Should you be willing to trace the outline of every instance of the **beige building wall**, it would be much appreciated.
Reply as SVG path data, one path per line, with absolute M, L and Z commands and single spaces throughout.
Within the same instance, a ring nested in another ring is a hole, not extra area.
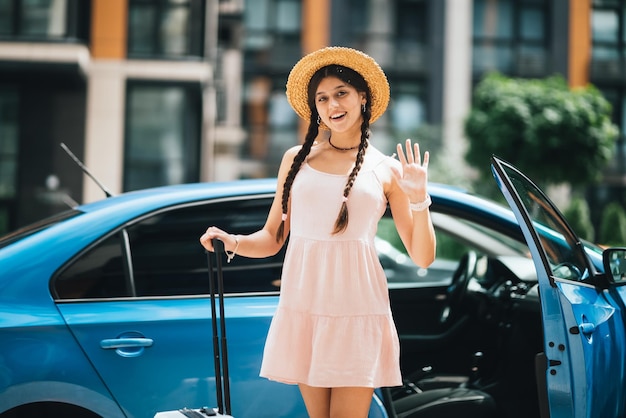
M 127 25 L 128 0 L 94 0 L 92 20 L 92 57 L 87 66 L 87 112 L 84 162 L 94 176 L 114 194 L 120 193 L 123 187 L 126 84 L 129 79 L 142 80 L 188 81 L 201 83 L 206 89 L 204 108 L 213 108 L 214 99 L 208 87 L 212 85 L 213 67 L 207 62 L 132 60 L 126 60 Z M 101 199 L 104 194 L 93 181 L 85 181 L 83 187 L 83 201 L 89 202 Z M 202 166 L 213 165 L 210 161 L 202 161 Z M 212 113 L 205 112 L 205 119 L 212 117 Z M 211 175 L 205 174 L 205 180 L 209 180 Z M 203 126 L 211 126 L 207 122 Z
M 464 156 L 467 147 L 467 142 L 463 133 L 463 122 L 471 108 L 472 76 L 472 38 L 473 0 L 446 0 L 444 51 L 444 59 L 442 133 L 444 154 L 447 167 L 465 167 Z

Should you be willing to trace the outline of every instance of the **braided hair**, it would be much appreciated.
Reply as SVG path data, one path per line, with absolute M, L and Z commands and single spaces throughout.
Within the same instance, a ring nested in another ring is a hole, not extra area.
M 321 81 L 328 76 L 333 76 L 349 84 L 358 91 L 366 93 L 366 103 L 362 108 L 361 140 L 359 144 L 354 167 L 350 174 L 343 191 L 343 201 L 334 227 L 333 234 L 341 233 L 346 230 L 348 223 L 347 199 L 354 184 L 356 177 L 362 166 L 370 135 L 369 124 L 371 116 L 371 94 L 367 83 L 359 73 L 347 67 L 336 65 L 331 65 L 322 68 L 315 72 L 309 81 L 308 92 L 308 103 L 311 113 L 308 128 L 303 145 L 295 157 L 283 185 L 282 194 L 282 220 L 276 233 L 276 241 L 281 242 L 284 237 L 284 229 L 291 187 L 297 173 L 308 155 L 319 132 L 317 120 L 319 116 L 315 104 L 315 93 Z

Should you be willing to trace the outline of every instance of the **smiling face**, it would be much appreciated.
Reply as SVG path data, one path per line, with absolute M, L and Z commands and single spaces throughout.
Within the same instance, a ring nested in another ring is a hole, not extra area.
M 315 93 L 315 105 L 317 111 L 325 125 L 333 132 L 344 132 L 355 128 L 359 129 L 362 122 L 362 105 L 366 103 L 366 96 L 364 92 L 359 92 L 351 85 L 334 76 L 329 76 L 321 80 Z

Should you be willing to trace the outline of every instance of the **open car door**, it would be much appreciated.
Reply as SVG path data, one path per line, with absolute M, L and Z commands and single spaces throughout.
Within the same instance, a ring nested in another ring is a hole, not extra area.
M 542 418 L 624 417 L 626 346 L 624 311 L 624 304 L 617 291 L 615 281 L 596 270 L 579 238 L 575 234 L 557 208 L 537 186 L 516 168 L 497 157 L 492 157 L 492 170 L 499 187 L 517 218 L 531 252 L 538 278 L 544 333 L 544 352 L 538 358 L 542 366 L 537 368 L 539 387 L 545 388 Z

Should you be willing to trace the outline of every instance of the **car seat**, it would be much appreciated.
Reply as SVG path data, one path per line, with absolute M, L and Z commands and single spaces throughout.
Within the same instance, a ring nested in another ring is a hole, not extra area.
M 474 389 L 458 387 L 454 388 L 448 388 L 434 389 L 418 393 L 411 394 L 395 400 L 392 397 L 390 388 L 382 388 L 383 402 L 390 418 L 456 418 L 460 417 L 469 418 L 497 418 L 496 405 L 490 394 Z
M 406 379 L 403 387 L 383 388 L 383 401 L 388 409 L 389 418 L 446 418 L 450 417 L 479 418 L 496 418 L 496 404 L 491 395 L 479 389 L 475 386 L 480 380 L 479 366 L 483 356 L 482 352 L 476 352 L 473 356 L 470 372 L 467 376 L 455 375 L 438 375 L 433 373 L 432 367 L 426 366 L 411 375 Z

